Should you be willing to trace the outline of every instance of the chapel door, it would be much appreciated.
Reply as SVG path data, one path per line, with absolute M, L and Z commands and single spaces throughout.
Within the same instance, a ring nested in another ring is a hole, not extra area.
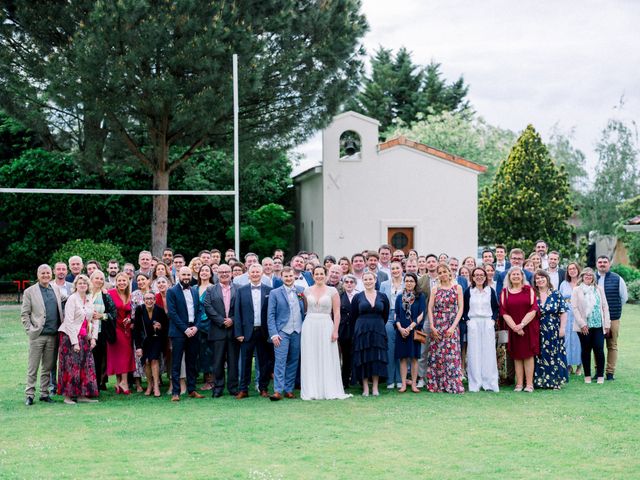
M 395 249 L 399 249 L 404 251 L 405 255 L 407 255 L 410 249 L 414 248 L 414 229 L 409 227 L 395 228 L 388 228 L 388 243 Z

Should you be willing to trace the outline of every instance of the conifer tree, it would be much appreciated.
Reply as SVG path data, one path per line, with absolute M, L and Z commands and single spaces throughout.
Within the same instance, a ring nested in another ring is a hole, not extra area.
M 502 162 L 492 184 L 481 192 L 479 203 L 479 226 L 481 242 L 488 244 L 503 243 L 509 248 L 519 247 L 528 252 L 532 251 L 536 240 L 543 239 L 548 243 L 551 249 L 563 251 L 567 253 L 572 250 L 571 235 L 573 228 L 567 221 L 573 212 L 568 179 L 563 167 L 557 167 L 551 158 L 546 147 L 532 125 L 529 125 L 520 136 L 506 160 Z

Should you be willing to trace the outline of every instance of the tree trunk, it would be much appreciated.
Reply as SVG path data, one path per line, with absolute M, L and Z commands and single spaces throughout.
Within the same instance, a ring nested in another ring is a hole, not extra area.
M 169 195 L 157 195 L 153 197 L 152 228 L 152 237 L 151 250 L 154 256 L 161 257 L 163 250 L 167 245 L 168 219 L 168 215 Z M 166 170 L 155 170 L 153 177 L 153 190 L 168 190 L 170 173 Z

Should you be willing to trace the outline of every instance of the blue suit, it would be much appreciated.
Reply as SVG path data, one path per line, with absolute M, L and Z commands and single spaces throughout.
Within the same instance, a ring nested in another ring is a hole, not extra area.
M 496 292 L 498 300 L 500 303 L 501 294 L 508 270 L 503 271 L 505 272 L 496 272 L 494 276 L 496 283 Z M 532 285 L 533 283 L 533 274 L 526 270 L 522 270 L 524 271 L 526 280 Z
M 258 389 L 262 392 L 267 390 L 273 368 L 273 359 L 274 353 L 273 346 L 269 341 L 267 321 L 269 294 L 272 288 L 262 283 L 260 287 L 260 326 L 255 326 L 254 322 L 255 314 L 251 284 L 243 286 L 237 290 L 235 305 L 234 326 L 234 334 L 236 338 L 243 337 L 241 345 L 241 353 L 240 392 L 248 393 L 248 386 L 251 380 L 251 369 L 254 350 L 257 354 L 259 370 Z
M 306 281 L 308 285 L 309 286 L 315 285 L 314 284 L 315 282 L 311 273 L 312 272 L 302 271 L 300 275 L 302 275 Z M 298 279 L 298 275 L 296 275 L 296 280 Z
M 201 309 L 197 287 L 188 287 L 193 299 L 193 314 L 194 322 L 190 324 L 188 309 L 180 282 L 167 291 L 167 306 L 169 321 L 169 334 L 172 344 L 172 395 L 180 395 L 180 372 L 183 353 L 184 352 L 187 377 L 187 388 L 189 393 L 196 391 L 197 361 L 199 349 L 199 336 L 186 337 L 185 330 L 191 326 L 195 326 L 199 329 L 202 328 Z
M 288 334 L 283 331 L 290 319 L 290 307 L 285 285 L 272 290 L 269 295 L 267 322 L 270 340 L 277 335 L 281 338 L 279 347 L 274 347 L 275 360 L 274 365 L 274 391 L 278 393 L 293 393 L 300 356 L 300 332 L 293 332 Z M 298 305 L 300 309 L 301 325 L 304 318 L 304 301 L 298 297 Z M 298 295 L 303 292 L 302 288 L 294 286 L 295 291 Z
M 395 386 L 397 383 L 401 383 L 401 379 L 399 367 L 399 359 L 395 359 L 395 344 L 396 336 L 395 313 L 396 297 L 392 297 L 391 288 L 391 280 L 389 279 L 382 282 L 379 286 L 376 283 L 376 288 L 381 294 L 385 294 L 388 299 L 390 307 L 388 318 L 386 320 L 385 328 L 387 335 L 387 355 L 388 359 L 387 366 L 387 385 L 391 385 Z M 401 298 L 404 287 L 404 279 L 402 282 L 402 288 L 399 294 Z

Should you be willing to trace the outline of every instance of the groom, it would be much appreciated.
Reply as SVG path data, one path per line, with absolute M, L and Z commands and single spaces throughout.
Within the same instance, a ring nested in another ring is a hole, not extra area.
M 274 393 L 270 398 L 273 402 L 283 398 L 282 392 L 286 398 L 296 398 L 293 392 L 300 356 L 300 336 L 304 314 L 304 303 L 302 295 L 303 289 L 294 285 L 295 279 L 294 270 L 290 267 L 284 267 L 282 271 L 282 278 L 284 285 L 272 290 L 269 295 L 268 310 L 268 329 L 270 338 L 274 346 L 275 355 L 274 376 Z

